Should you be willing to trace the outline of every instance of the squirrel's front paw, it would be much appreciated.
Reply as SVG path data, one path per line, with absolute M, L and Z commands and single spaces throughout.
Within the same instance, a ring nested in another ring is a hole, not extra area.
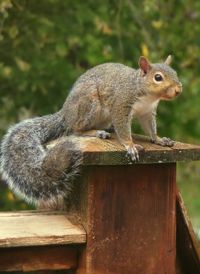
M 132 144 L 128 146 L 125 146 L 127 150 L 127 154 L 126 155 L 131 158 L 132 161 L 134 162 L 139 161 L 139 152 L 144 150 L 144 147 L 140 145 L 136 144 Z
M 152 140 L 152 142 L 161 146 L 166 146 L 170 147 L 174 146 L 175 142 L 176 141 L 170 140 L 172 139 L 165 137 L 161 137 L 163 138 L 157 138 L 156 140 Z

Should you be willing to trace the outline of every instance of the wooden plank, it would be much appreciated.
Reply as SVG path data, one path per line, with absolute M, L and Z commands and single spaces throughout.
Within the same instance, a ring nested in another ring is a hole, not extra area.
M 71 136 L 63 137 L 59 139 L 55 140 L 47 145 L 47 148 L 54 146 L 60 142 L 63 142 L 69 140 L 76 145 L 78 151 L 80 151 L 83 155 L 83 165 L 124 165 L 131 164 L 130 160 L 126 156 L 126 152 L 124 148 L 119 143 L 114 134 L 111 139 L 107 140 L 102 140 L 98 138 L 94 137 L 89 137 L 85 136 L 83 137 Z M 200 160 L 200 146 L 176 142 L 173 147 L 164 147 L 153 144 L 150 141 L 148 137 L 142 136 L 134 135 L 135 142 L 141 145 L 145 148 L 145 151 L 140 153 L 140 158 L 138 163 L 167 163 L 172 162 L 183 161 Z
M 87 246 L 81 256 L 79 265 L 78 274 L 133 274 L 144 273 L 153 274 L 157 273 L 162 274 L 175 274 L 176 243 L 175 236 L 176 229 L 175 198 L 176 193 L 175 182 L 175 176 L 176 164 L 152 164 L 142 165 L 141 164 L 130 166 L 104 166 L 106 167 L 93 166 L 86 169 L 84 174 L 85 180 L 82 184 L 82 199 L 81 208 L 83 223 L 87 232 Z
M 86 242 L 86 234 L 84 229 L 79 225 L 74 224 L 68 219 L 66 215 L 62 214 L 57 214 L 46 212 L 32 212 L 30 213 L 21 211 L 14 213 L 0 213 L 0 247 L 32 246 L 46 245 L 69 244 L 80 244 Z
M 44 210 L 40 210 L 36 209 L 38 210 L 22 210 L 4 211 L 0 211 L 0 217 L 9 217 L 14 216 L 12 217 L 23 216 L 33 216 L 33 214 L 38 216 L 39 215 L 52 215 L 50 216 L 57 215 L 63 215 L 67 217 L 67 219 L 69 215 L 65 215 L 67 214 L 63 211 L 54 211 L 46 209 Z M 71 220 L 71 215 L 70 218 Z
M 23 271 L 23 272 L 27 271 L 50 270 L 61 270 L 76 269 L 78 262 L 78 252 L 77 247 L 73 246 L 42 246 L 38 247 L 26 247 L 4 248 L 0 248 L 0 272 L 17 271 Z
M 189 218 L 182 198 L 180 192 L 178 192 L 177 195 L 177 269 L 179 269 L 179 273 L 177 270 L 177 273 L 186 274 L 192 274 L 190 273 L 200 274 L 200 245 L 195 235 L 191 222 Z

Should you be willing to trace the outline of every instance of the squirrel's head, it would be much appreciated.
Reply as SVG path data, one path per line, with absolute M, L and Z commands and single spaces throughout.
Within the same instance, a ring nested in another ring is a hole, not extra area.
M 144 79 L 144 83 L 148 91 L 155 95 L 160 99 L 165 100 L 169 100 L 174 98 L 178 96 L 182 91 L 182 85 L 178 78 L 176 71 L 169 66 L 171 62 L 171 56 L 169 55 L 165 61 L 164 63 L 160 63 L 152 64 L 148 61 L 148 59 L 142 56 L 140 57 L 139 62 L 139 66 L 141 71 L 141 75 Z

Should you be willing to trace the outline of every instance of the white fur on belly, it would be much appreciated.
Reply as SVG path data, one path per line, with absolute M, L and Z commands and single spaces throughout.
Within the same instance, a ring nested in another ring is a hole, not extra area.
M 139 98 L 137 102 L 136 101 L 134 105 L 133 106 L 131 115 L 135 117 L 142 116 L 155 110 L 156 109 L 159 102 L 159 99 L 158 99 L 153 96 L 144 96 L 140 98 Z

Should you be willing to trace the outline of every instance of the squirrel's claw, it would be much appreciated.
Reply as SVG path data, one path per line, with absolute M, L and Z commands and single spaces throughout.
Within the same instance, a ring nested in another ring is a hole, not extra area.
M 174 146 L 175 142 L 176 141 L 170 140 L 172 139 L 165 137 L 161 137 L 163 138 L 159 138 L 156 140 L 152 140 L 152 144 L 153 143 L 157 144 L 161 146 L 166 146 L 170 147 Z
M 136 162 L 139 161 L 139 151 L 145 150 L 144 149 L 141 145 L 135 144 L 133 144 L 129 146 L 126 146 L 127 151 L 126 155 L 129 159 L 130 157 L 132 162 Z
M 129 147 L 127 150 L 127 155 L 126 153 L 127 157 L 130 157 L 133 162 L 135 162 L 139 160 L 139 155 L 137 149 L 134 147 Z

